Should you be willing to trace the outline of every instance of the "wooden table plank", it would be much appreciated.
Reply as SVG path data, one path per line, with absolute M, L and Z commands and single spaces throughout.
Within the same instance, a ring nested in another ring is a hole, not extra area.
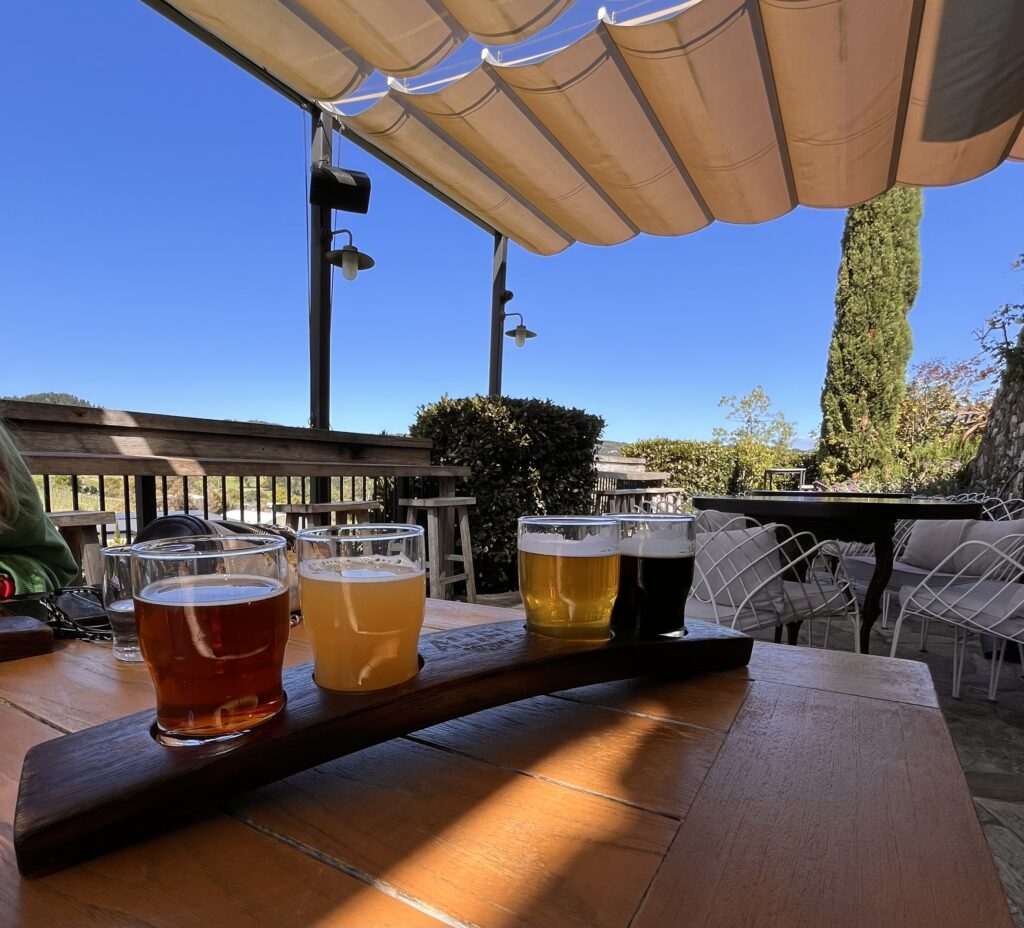
M 298 775 L 231 804 L 235 815 L 379 880 L 409 898 L 427 900 L 456 920 L 484 928 L 626 928 L 678 825 L 667 818 L 458 755 L 406 741 L 393 741 Z
M 752 658 L 745 672 L 751 679 L 826 690 L 858 696 L 863 696 L 937 708 L 939 703 L 928 667 L 922 662 L 847 652 L 806 648 L 755 641 Z
M 5 928 L 79 928 L 86 925 L 165 928 L 228 926 L 232 928 L 305 928 L 314 924 L 323 928 L 365 928 L 369 925 L 393 928 L 440 928 L 440 921 L 266 835 L 221 814 L 178 831 L 57 874 L 25 881 L 17 873 L 10 836 L 22 759 L 30 746 L 57 735 L 53 729 L 11 708 L 0 706 L 0 724 L 4 750 L 0 751 L 0 927 Z
M 1012 928 L 1003 894 L 945 725 L 939 710 L 806 688 L 757 682 L 753 688 L 643 904 L 633 928 L 664 928 L 688 912 L 686 925 L 722 927 L 796 928 L 841 925 L 851 928 L 961 928 L 968 925 Z
M 544 696 L 474 714 L 415 733 L 415 738 L 484 760 L 663 814 L 680 818 L 685 815 L 725 737 L 720 733 Z
M 724 733 L 728 732 L 746 696 L 750 682 L 744 669 L 697 676 L 683 680 L 659 682 L 647 680 L 630 680 L 562 691 L 553 695 L 559 698 L 596 705 L 658 719 L 667 719 Z

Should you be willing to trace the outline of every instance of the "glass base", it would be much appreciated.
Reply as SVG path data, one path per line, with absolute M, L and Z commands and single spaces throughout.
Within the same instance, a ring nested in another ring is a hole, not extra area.
M 245 726 L 225 731 L 217 731 L 208 729 L 196 731 L 174 731 L 162 728 L 158 719 L 151 727 L 151 736 L 160 744 L 172 747 L 191 747 L 229 742 L 251 733 L 268 722 L 278 717 L 287 704 L 287 693 L 282 692 L 282 703 L 273 713 L 244 725 Z
M 145 661 L 138 643 L 133 644 L 115 643 L 113 646 L 113 656 L 119 661 L 129 663 L 141 663 Z
M 582 626 L 561 625 L 557 626 L 545 625 L 531 625 L 528 621 L 524 626 L 529 633 L 542 637 L 568 641 L 589 642 L 603 642 L 611 640 L 613 633 L 609 627 L 598 628 Z

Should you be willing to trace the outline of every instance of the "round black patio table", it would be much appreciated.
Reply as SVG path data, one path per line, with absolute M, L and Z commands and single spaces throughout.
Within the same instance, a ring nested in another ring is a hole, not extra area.
M 787 524 L 794 532 L 809 531 L 819 540 L 834 539 L 844 541 L 872 543 L 875 551 L 875 569 L 865 596 L 861 617 L 861 651 L 868 654 L 870 632 L 881 611 L 881 598 L 893 572 L 893 539 L 896 523 L 900 520 L 978 519 L 983 508 L 979 502 L 917 499 L 891 494 L 837 494 L 796 492 L 789 494 L 760 494 L 745 496 L 694 496 L 693 505 L 700 510 L 716 510 L 748 516 L 760 522 L 771 521 Z

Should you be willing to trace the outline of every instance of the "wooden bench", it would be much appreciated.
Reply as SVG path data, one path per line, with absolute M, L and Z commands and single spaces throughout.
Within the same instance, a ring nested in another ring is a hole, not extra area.
M 640 487 L 628 489 L 599 490 L 596 495 L 598 512 L 619 513 L 628 513 L 636 511 L 645 503 L 668 505 L 678 508 L 680 500 L 686 497 L 686 489 L 677 487 Z
M 113 410 L 0 400 L 0 413 L 33 475 L 121 476 L 134 478 L 138 521 L 142 526 L 157 517 L 156 477 L 279 477 L 325 478 L 314 482 L 312 503 L 326 502 L 330 492 L 327 478 L 436 478 L 439 495 L 454 496 L 456 480 L 470 475 L 469 468 L 431 466 L 431 441 L 424 439 L 322 430 L 257 423 L 192 418 Z M 403 487 L 395 497 L 412 495 Z
M 305 517 L 305 524 L 330 525 L 330 517 L 333 513 L 337 523 L 341 516 L 352 517 L 351 521 L 365 523 L 370 521 L 370 512 L 379 512 L 383 508 L 381 502 L 371 501 L 342 501 L 337 502 L 296 504 L 275 504 L 273 512 L 285 514 L 286 526 L 298 531 L 300 519 Z

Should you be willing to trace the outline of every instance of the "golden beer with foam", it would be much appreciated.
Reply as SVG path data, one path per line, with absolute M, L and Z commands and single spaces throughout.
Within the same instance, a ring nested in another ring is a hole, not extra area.
M 300 597 L 304 622 L 314 652 L 314 680 L 320 687 L 340 691 L 362 691 L 389 687 L 410 679 L 418 673 L 418 642 L 425 611 L 425 571 L 404 559 L 397 558 L 341 558 L 315 561 L 301 565 L 299 576 Z
M 521 519 L 518 550 L 520 590 L 526 611 L 528 629 L 534 633 L 557 638 L 592 640 L 608 639 L 610 632 L 610 618 L 618 589 L 620 563 L 617 525 L 614 521 L 565 517 L 548 519 Z
M 418 641 L 425 614 L 425 585 L 423 529 L 411 525 L 359 524 L 306 529 L 298 534 L 299 589 L 303 619 L 313 649 L 315 682 L 324 689 L 352 692 L 377 690 L 401 684 L 419 672 Z

